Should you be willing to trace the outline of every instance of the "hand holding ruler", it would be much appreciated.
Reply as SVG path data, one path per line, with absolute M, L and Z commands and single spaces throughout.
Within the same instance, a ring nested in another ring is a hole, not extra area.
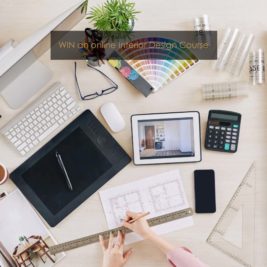
M 99 238 L 99 235 L 102 235 L 105 240 L 109 237 L 110 233 L 117 234 L 118 231 L 122 231 L 125 233 L 129 233 L 132 231 L 124 227 L 120 227 L 114 229 L 105 231 L 81 238 L 63 243 L 56 245 L 52 246 L 49 248 L 49 252 L 54 255 L 61 252 L 70 250 L 98 242 Z M 151 227 L 172 221 L 187 217 L 193 215 L 193 211 L 190 207 L 186 209 L 182 210 L 163 215 L 149 219 L 148 218 L 148 223 Z

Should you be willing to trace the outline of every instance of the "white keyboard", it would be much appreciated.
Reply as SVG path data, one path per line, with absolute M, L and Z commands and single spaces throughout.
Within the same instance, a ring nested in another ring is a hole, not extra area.
M 65 88 L 59 83 L 55 83 L 41 99 L 35 105 L 31 107 L 20 116 L 15 121 L 11 121 L 8 125 L 1 129 L 1 133 L 13 144 L 20 154 L 24 156 L 36 147 L 39 143 L 43 141 L 58 128 L 77 113 L 80 108 Z

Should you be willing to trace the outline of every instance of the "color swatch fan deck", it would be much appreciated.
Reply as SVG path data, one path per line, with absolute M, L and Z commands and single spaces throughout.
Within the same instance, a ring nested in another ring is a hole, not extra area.
M 115 56 L 111 55 L 109 62 L 115 68 L 127 79 L 134 85 L 134 81 L 138 79 L 140 76 L 150 84 L 152 92 L 156 92 L 171 81 L 184 73 L 198 62 L 197 57 L 189 50 L 181 47 L 177 41 L 163 38 L 154 38 L 144 38 L 133 41 L 119 49 Z M 145 43 L 145 46 L 136 46 L 135 43 Z M 119 60 L 118 54 L 122 57 Z M 156 43 L 161 45 L 152 45 Z M 176 41 L 177 45 L 173 45 Z M 172 44 L 169 47 L 168 44 Z M 134 44 L 130 45 L 130 43 Z

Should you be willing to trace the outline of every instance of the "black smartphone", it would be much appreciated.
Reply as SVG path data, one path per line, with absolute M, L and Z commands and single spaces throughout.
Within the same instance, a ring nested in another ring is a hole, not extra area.
M 195 198 L 195 207 L 196 213 L 212 213 L 216 212 L 216 205 L 215 184 L 215 174 L 214 170 L 195 170 L 194 172 L 194 176 Z

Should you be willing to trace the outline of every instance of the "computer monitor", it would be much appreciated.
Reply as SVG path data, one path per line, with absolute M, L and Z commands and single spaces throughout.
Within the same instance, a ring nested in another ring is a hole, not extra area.
M 69 30 L 81 20 L 85 16 L 81 12 L 80 6 L 83 1 L 81 1 L 70 8 L 32 35 L 18 44 L 17 46 L 13 47 L 13 42 L 9 41 L 0 52 L 0 94 L 11 108 L 16 109 L 20 107 L 24 104 L 51 79 L 52 73 L 47 66 L 45 66 L 42 62 L 38 60 L 40 56 L 44 54 L 50 47 L 50 32 L 58 30 Z

